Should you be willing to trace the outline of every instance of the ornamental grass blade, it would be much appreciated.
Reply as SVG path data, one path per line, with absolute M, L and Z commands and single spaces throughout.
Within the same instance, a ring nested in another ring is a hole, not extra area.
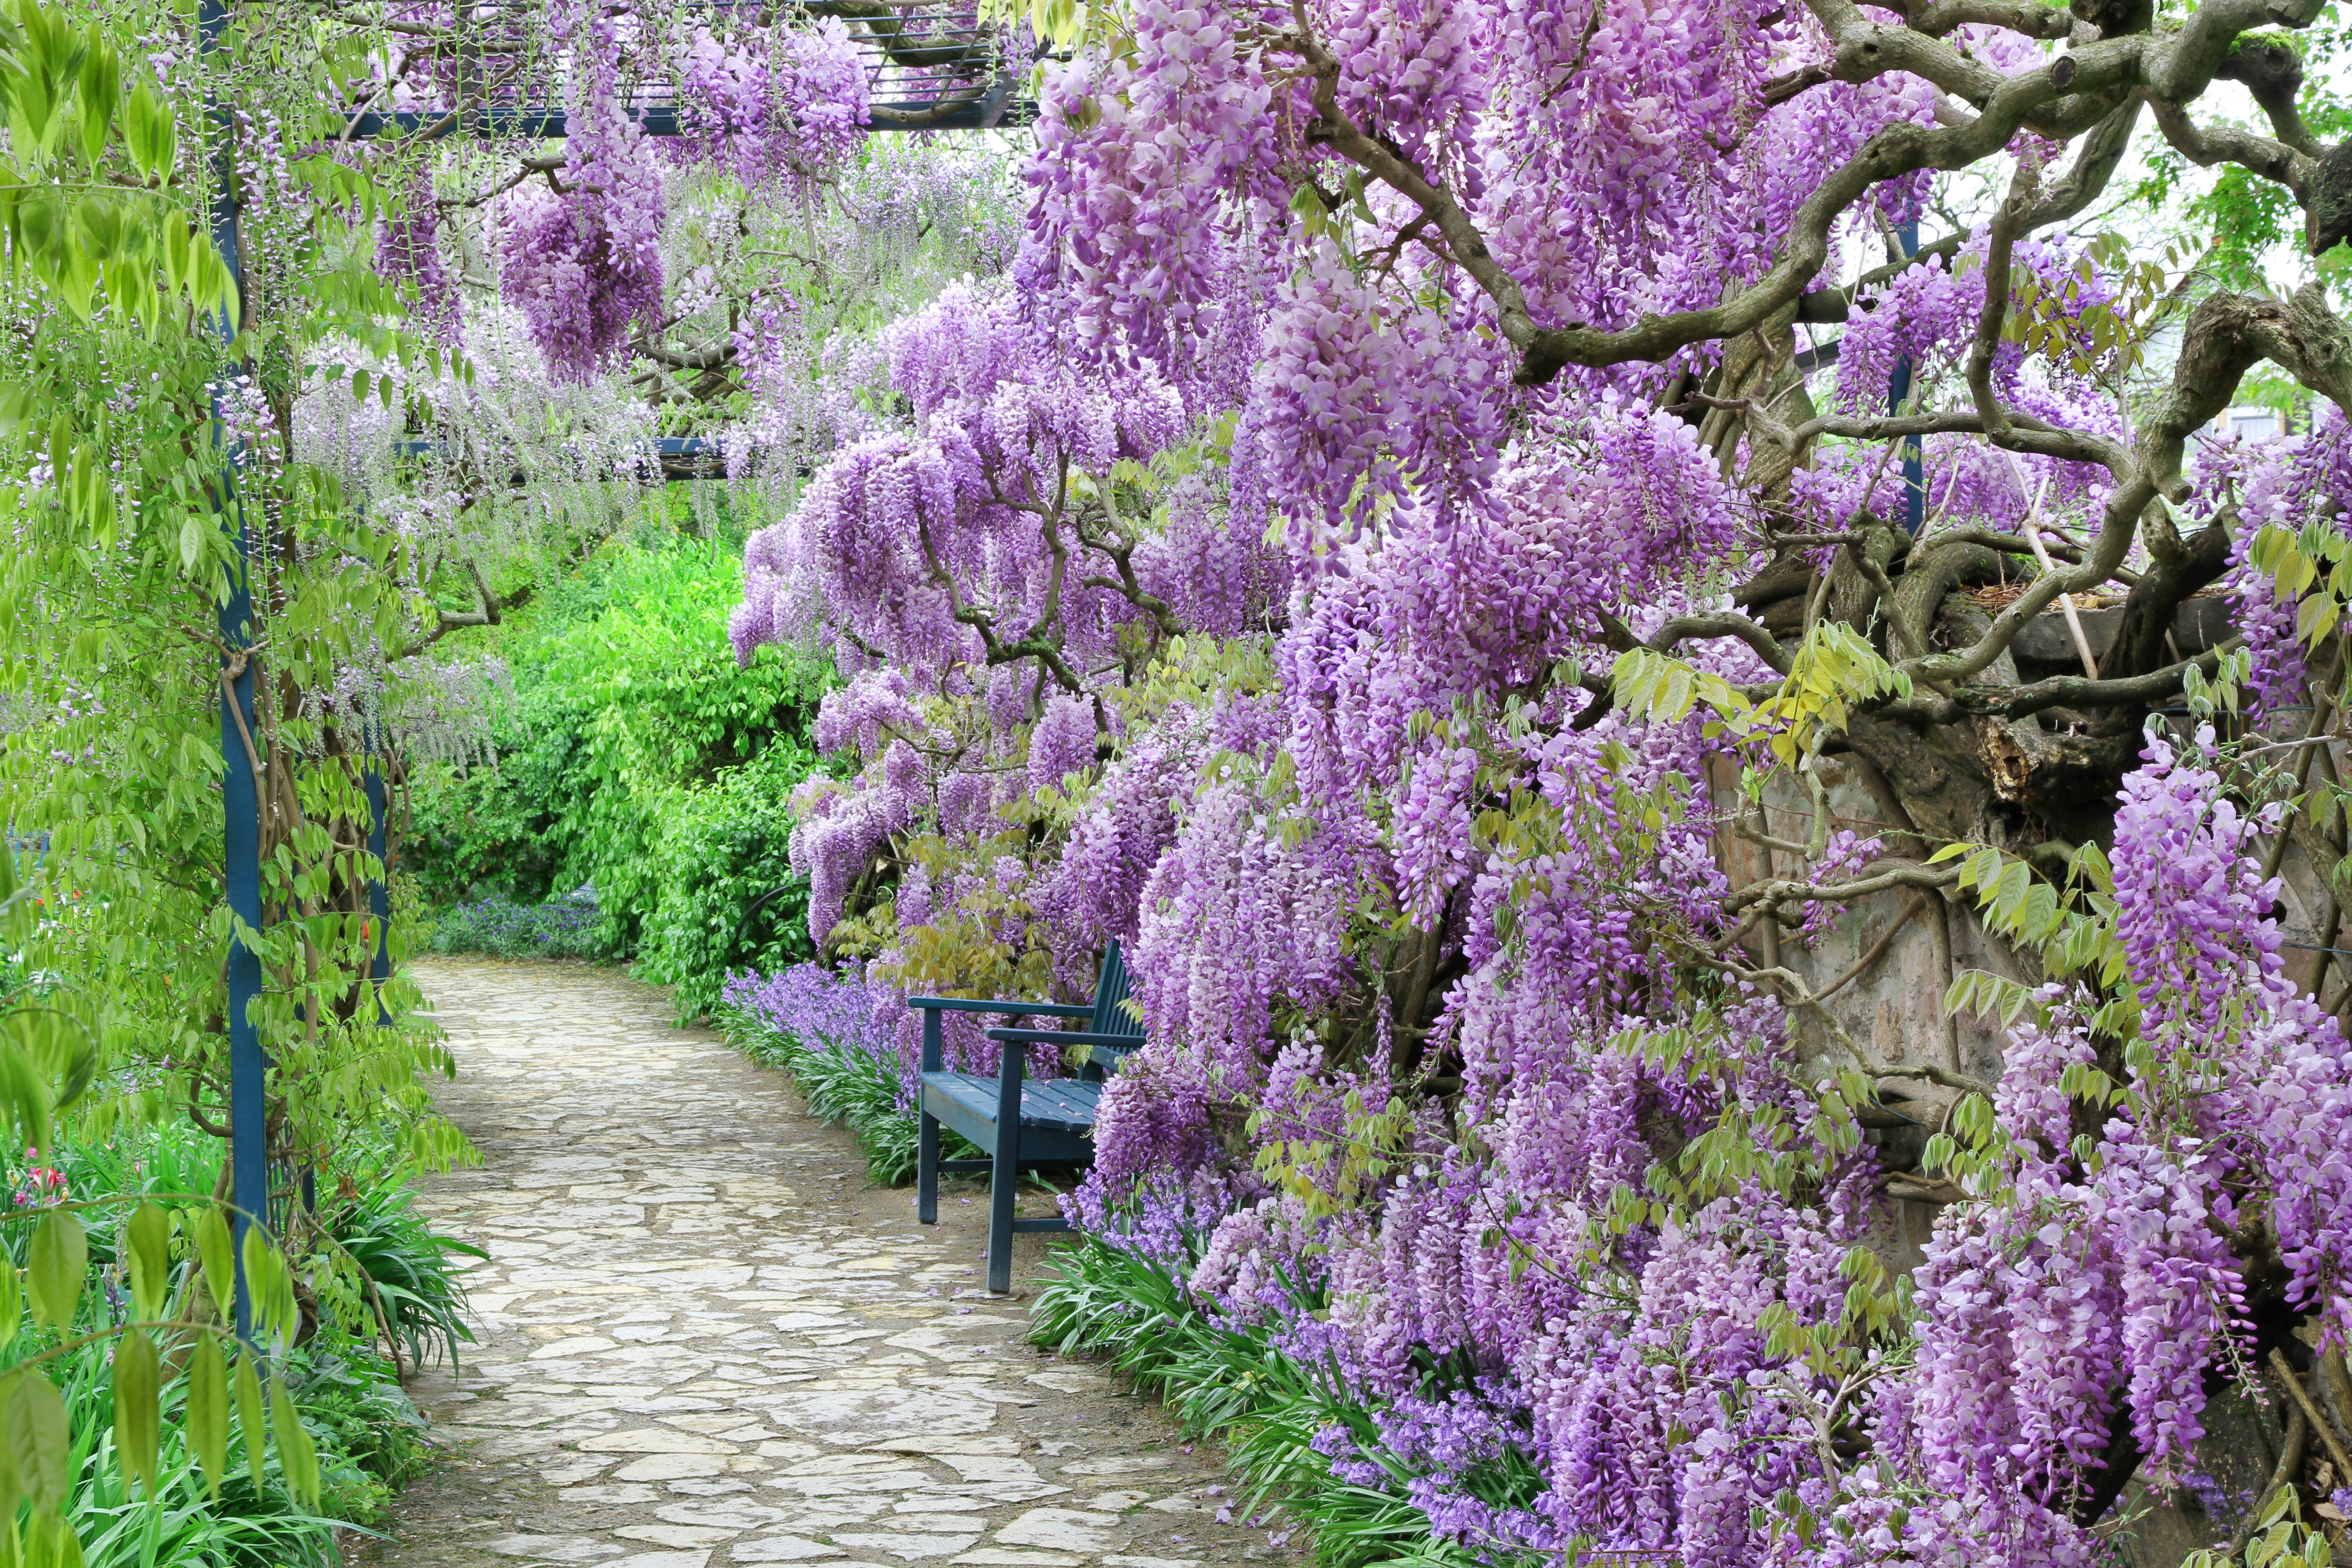
M 199 1335 L 188 1365 L 184 1421 L 187 1442 L 205 1479 L 209 1494 L 216 1499 L 227 1469 L 229 1419 L 227 1373 L 218 1337 L 207 1331 Z
M 116 1448 L 122 1467 L 146 1486 L 152 1498 L 154 1490 L 160 1435 L 161 1372 L 159 1355 L 153 1342 L 142 1331 L 131 1328 L 119 1342 L 113 1358 L 113 1393 Z

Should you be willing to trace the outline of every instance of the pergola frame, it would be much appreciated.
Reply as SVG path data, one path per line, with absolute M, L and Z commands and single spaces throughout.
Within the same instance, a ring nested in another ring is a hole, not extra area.
M 236 573 L 217 616 L 224 654 L 221 710 L 226 893 L 234 924 L 226 968 L 230 1077 L 231 1180 L 236 1252 L 235 1328 L 239 1339 L 250 1344 L 251 1302 L 242 1258 L 245 1234 L 256 1223 L 270 1231 L 265 1053 L 251 1013 L 263 990 L 259 956 L 234 933 L 236 925 L 261 930 L 260 798 L 242 737 L 254 732 L 256 675 L 253 662 L 249 531 L 237 486 L 237 455 L 225 448 L 221 510 L 235 537 Z M 808 0 L 803 9 L 859 23 L 858 41 L 870 56 L 869 88 L 898 89 L 898 100 L 868 103 L 868 132 L 1000 128 L 1034 119 L 1034 103 L 1017 95 L 1018 76 L 998 58 L 987 82 L 942 92 L 940 67 L 984 60 L 994 47 L 986 30 L 969 25 L 927 31 L 908 45 L 907 25 L 925 16 L 944 22 L 953 0 Z M 397 137 L 558 140 L 568 134 L 568 112 L 560 107 L 472 105 L 442 111 L 353 111 L 345 126 L 345 141 Z M 368 889 L 376 943 L 370 976 L 379 984 L 390 978 L 388 889 L 383 872 L 387 851 L 388 790 L 382 758 L 383 739 L 373 723 L 363 726 L 365 789 L 371 815 L 369 847 L 380 872 Z M 238 210 L 224 136 L 216 149 L 210 233 L 234 282 L 240 311 L 244 293 Z M 701 437 L 652 442 L 666 476 L 693 478 L 715 471 L 716 443 Z M 677 102 L 642 101 L 625 110 L 648 136 L 684 135 Z M 217 48 L 235 0 L 201 0 L 199 50 Z M 240 325 L 225 307 L 213 321 L 224 342 L 234 342 Z M 226 121 L 223 106 L 212 104 L 207 114 L 216 132 Z M 214 439 L 223 441 L 215 391 Z M 403 449 L 429 451 L 436 443 L 411 442 Z

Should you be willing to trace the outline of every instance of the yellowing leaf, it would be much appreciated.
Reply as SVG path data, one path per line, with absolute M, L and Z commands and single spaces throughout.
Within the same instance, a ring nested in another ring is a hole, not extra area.
M 249 1351 L 238 1357 L 234 1380 L 237 1421 L 248 1476 L 257 1492 L 263 1487 L 265 1476 L 266 1439 L 264 1396 L 253 1354 Z
M 205 1210 L 196 1224 L 195 1242 L 207 1288 L 224 1320 L 233 1315 L 235 1297 L 235 1257 L 228 1222 L 222 1209 L 216 1205 Z
M 61 1394 L 37 1368 L 25 1368 L 10 1376 L 5 1395 L 0 1397 L 0 1422 L 5 1422 L 6 1446 L 18 1485 L 37 1510 L 55 1512 L 64 1500 L 71 1433 Z
M 314 1442 L 301 1422 L 291 1393 L 282 1380 L 276 1380 L 270 1386 L 272 1431 L 278 1447 L 280 1468 L 289 1489 L 304 1506 L 316 1508 L 320 1498 L 320 1470 Z

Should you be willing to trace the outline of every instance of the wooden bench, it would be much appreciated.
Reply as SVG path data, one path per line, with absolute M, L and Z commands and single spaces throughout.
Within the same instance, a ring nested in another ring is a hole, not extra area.
M 1143 1028 L 1125 1005 L 1129 991 L 1123 956 L 1115 938 L 1104 954 L 1094 1001 L 1089 1005 L 913 996 L 908 1005 L 924 1013 L 919 1102 L 918 1218 L 921 1224 L 937 1224 L 939 1176 L 942 1173 L 992 1173 L 987 1288 L 999 1294 L 1011 1289 L 1011 1243 L 1014 1233 L 1068 1229 L 1064 1218 L 1015 1219 L 1015 1182 L 1024 1168 L 1083 1168 L 1093 1162 L 1092 1131 L 1106 1075 L 1145 1041 Z M 1036 1016 L 1088 1021 L 1083 1030 L 1003 1026 L 985 1031 L 1001 1047 L 1001 1070 L 992 1076 L 945 1070 L 941 1018 L 946 1012 L 979 1013 L 1015 1020 Z M 1076 1079 L 1026 1079 L 1024 1068 L 1024 1047 L 1039 1043 L 1087 1047 L 1087 1059 Z M 941 1161 L 939 1131 L 944 1125 L 992 1154 L 989 1159 Z

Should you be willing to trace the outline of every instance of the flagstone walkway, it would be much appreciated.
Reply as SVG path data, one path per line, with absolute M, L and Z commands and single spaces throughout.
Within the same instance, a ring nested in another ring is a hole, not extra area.
M 416 968 L 457 1056 L 458 1076 L 436 1092 L 483 1155 L 483 1166 L 428 1181 L 424 1204 L 438 1226 L 490 1251 L 467 1278 L 479 1342 L 457 1376 L 428 1371 L 413 1386 L 449 1460 L 398 1500 L 392 1536 L 359 1554 L 382 1568 L 699 1568 L 781 1563 L 1152 1568 L 1294 1559 L 1255 1531 L 1214 1521 L 1221 1493 L 1209 1453 L 1188 1454 L 1164 1415 L 1087 1365 L 1042 1357 L 1022 1337 L 1036 1244 L 1024 1237 L 1012 1301 L 982 1289 L 985 1210 L 978 1186 L 950 1187 L 938 1228 L 917 1226 L 908 1192 L 869 1189 L 852 1138 L 810 1121 L 784 1079 L 753 1065 L 705 1029 L 674 1030 L 663 995 L 616 973 L 583 966 L 437 960 Z

